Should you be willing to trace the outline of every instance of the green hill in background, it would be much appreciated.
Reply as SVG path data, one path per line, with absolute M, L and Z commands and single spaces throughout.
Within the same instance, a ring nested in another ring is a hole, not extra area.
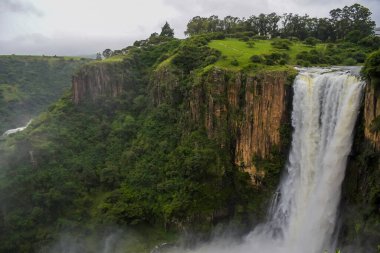
M 0 134 L 8 129 L 18 127 L 23 125 L 42 111 L 49 105 L 58 99 L 71 84 L 71 76 L 77 68 L 85 63 L 89 62 L 90 59 L 70 57 L 23 56 L 18 56 L 13 55 L 9 56 L 0 56 Z

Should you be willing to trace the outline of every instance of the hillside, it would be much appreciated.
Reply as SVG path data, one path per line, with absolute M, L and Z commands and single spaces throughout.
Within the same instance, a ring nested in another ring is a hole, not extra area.
M 32 118 L 36 116 L 63 95 L 64 91 L 70 87 L 71 81 L 71 77 L 75 70 L 90 60 L 85 59 L 68 57 L 24 56 L 13 56 L 0 56 L 0 116 L 1 120 L 0 125 L 0 134 L 8 129 L 23 126 Z

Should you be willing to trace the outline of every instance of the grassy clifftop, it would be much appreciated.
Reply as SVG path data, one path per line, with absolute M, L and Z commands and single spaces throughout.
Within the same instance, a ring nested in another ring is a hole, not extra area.
M 290 45 L 288 50 L 275 48 L 272 44 L 275 40 L 259 40 L 251 41 L 252 45 L 249 41 L 247 42 L 237 39 L 232 38 L 230 39 L 218 40 L 214 40 L 209 43 L 209 47 L 213 48 L 221 52 L 222 56 L 220 60 L 215 63 L 215 66 L 226 67 L 236 67 L 231 64 L 233 60 L 237 61 L 240 67 L 248 67 L 252 62 L 250 58 L 254 55 L 268 55 L 277 52 L 283 53 L 284 52 L 288 53 L 290 58 L 289 63 L 290 64 L 294 65 L 298 62 L 296 56 L 303 51 L 307 52 L 313 49 L 323 50 L 326 46 L 326 44 L 318 44 L 317 46 L 313 46 L 307 45 L 301 42 L 295 42 Z

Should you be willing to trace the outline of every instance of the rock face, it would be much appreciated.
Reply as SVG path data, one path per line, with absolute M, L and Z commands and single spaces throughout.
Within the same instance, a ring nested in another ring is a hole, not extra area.
M 227 150 L 231 155 L 233 162 L 252 176 L 253 182 L 257 182 L 257 178 L 263 177 L 266 172 L 255 166 L 254 159 L 271 159 L 273 152 L 281 152 L 285 150 L 288 144 L 282 137 L 282 130 L 289 128 L 291 110 L 292 90 L 288 82 L 289 77 L 295 73 L 291 71 L 276 71 L 248 74 L 223 70 L 215 68 L 203 75 L 192 75 L 192 87 L 182 87 L 180 82 L 182 75 L 167 68 L 163 68 L 156 71 L 151 80 L 149 90 L 155 105 L 165 102 L 175 104 L 185 104 L 188 108 L 188 116 L 189 123 L 205 127 L 209 138 L 217 140 L 221 147 Z M 73 77 L 73 100 L 77 104 L 84 100 L 94 100 L 100 97 L 117 97 L 126 90 L 125 83 L 129 83 L 127 71 L 114 64 L 99 64 L 95 65 L 88 65 Z
M 85 100 L 90 100 L 94 101 L 95 99 L 103 96 L 108 97 L 115 97 L 120 95 L 123 91 L 124 77 L 124 73 L 121 64 L 115 63 L 100 63 L 98 64 L 89 64 L 82 68 L 79 72 L 74 75 L 72 79 L 73 101 L 77 104 Z
M 371 125 L 373 121 L 376 117 L 380 117 L 380 89 L 378 88 L 376 89 L 374 85 L 368 84 L 366 88 L 364 102 L 364 126 L 365 124 L 364 132 L 365 138 L 369 140 L 377 151 L 380 151 L 380 132 L 375 132 L 371 131 Z
M 359 252 L 376 252 L 376 249 L 371 249 L 367 246 L 376 241 L 380 241 L 380 237 L 379 233 L 373 231 L 379 231 L 379 226 L 378 222 L 380 215 L 380 192 L 379 188 L 380 182 L 380 133 L 371 131 L 373 120 L 380 115 L 380 90 L 375 88 L 369 81 L 365 89 L 362 110 L 358 122 L 351 154 L 348 161 L 342 192 L 342 203 L 341 207 L 342 225 L 340 236 L 341 244 L 345 246 L 355 243 L 352 247 L 357 247 Z M 366 250 L 359 248 L 365 245 Z
M 219 69 L 214 69 L 207 73 L 194 78 L 192 86 L 188 92 L 186 101 L 188 104 L 190 121 L 205 127 L 209 138 L 216 139 L 221 146 L 229 150 L 236 165 L 249 173 L 254 183 L 257 183 L 257 177 L 263 177 L 265 173 L 254 165 L 254 158 L 270 160 L 273 152 L 280 152 L 287 148 L 286 142 L 282 140 L 281 129 L 290 127 L 290 122 L 292 90 L 287 80 L 295 72 L 281 71 L 274 71 L 249 75 L 238 72 L 231 72 Z M 163 70 L 154 77 L 154 99 L 156 103 L 166 100 L 174 101 L 175 88 L 180 80 L 167 70 Z M 163 76 L 165 81 L 160 81 Z

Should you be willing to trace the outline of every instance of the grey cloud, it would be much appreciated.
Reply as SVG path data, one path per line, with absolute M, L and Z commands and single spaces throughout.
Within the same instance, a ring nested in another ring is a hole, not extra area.
M 28 34 L 23 36 L 19 36 L 10 40 L 0 40 L 0 54 L 22 54 L 43 55 L 41 54 L 50 55 L 56 55 L 69 56 L 93 54 L 102 51 L 106 48 L 117 49 L 123 48 L 131 44 L 134 40 L 139 39 L 134 36 L 106 37 L 81 37 L 61 34 L 59 37 L 52 37 L 54 38 L 47 37 L 41 34 Z
M 40 16 L 44 15 L 43 14 L 40 10 L 35 7 L 32 3 L 20 1 L 21 0 L 1 0 L 0 3 L 0 13 L 9 13 L 7 12 L 19 13 L 26 14 L 24 13 Z

